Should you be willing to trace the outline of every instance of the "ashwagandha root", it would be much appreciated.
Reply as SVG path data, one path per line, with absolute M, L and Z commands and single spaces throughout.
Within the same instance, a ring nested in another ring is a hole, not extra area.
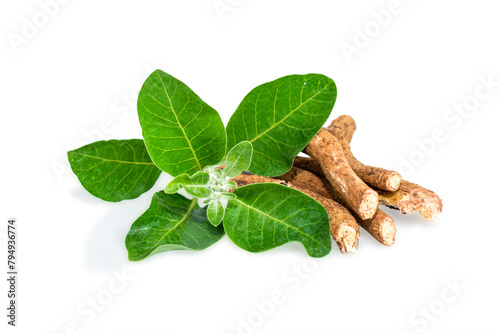
M 343 115 L 336 119 L 328 126 L 327 130 L 331 133 L 341 142 L 345 157 L 351 167 L 362 180 L 369 185 L 376 188 L 389 191 L 394 191 L 399 189 L 401 180 L 401 176 L 396 172 L 376 167 L 367 166 L 359 162 L 353 155 L 350 147 L 350 143 L 355 130 L 356 130 L 356 124 L 353 118 L 347 115 Z
M 293 165 L 301 169 L 308 171 L 317 175 L 321 177 L 325 176 L 323 171 L 319 163 L 312 158 L 308 157 L 296 156 L 298 157 L 295 157 Z
M 367 186 L 356 174 L 351 168 L 344 155 L 342 147 L 337 138 L 326 129 L 321 129 L 318 134 L 314 137 L 305 149 L 305 153 L 312 157 L 319 163 L 324 174 L 344 202 L 361 218 L 365 220 L 373 217 L 377 210 L 379 201 L 377 192 Z
M 438 195 L 431 191 L 416 184 L 403 180 L 399 190 L 394 192 L 380 191 L 379 194 L 379 199 L 381 204 L 400 210 L 404 214 L 411 214 L 414 210 L 419 212 L 426 220 L 437 220 L 437 216 L 442 212 L 442 202 Z
M 391 246 L 395 243 L 396 231 L 396 226 L 394 220 L 389 215 L 382 211 L 379 208 L 373 218 L 366 220 L 357 219 L 358 224 L 364 228 L 368 232 L 378 241 L 383 244 L 387 246 Z
M 338 139 L 342 146 L 344 155 L 349 165 L 359 177 L 363 181 L 368 185 L 382 190 L 391 191 L 395 191 L 399 189 L 401 180 L 401 176 L 396 172 L 377 167 L 367 166 L 361 163 L 354 157 L 349 144 L 351 140 L 356 127 L 354 120 L 349 116 L 344 115 L 334 120 L 327 129 L 331 133 Z M 294 163 L 296 166 L 313 172 L 319 175 L 323 174 L 321 167 L 315 160 L 302 157 L 297 157 Z
M 332 186 L 330 185 L 329 181 L 303 169 L 293 166 L 288 172 L 275 178 L 281 180 L 291 183 L 296 184 L 297 186 L 311 190 L 324 197 L 331 198 L 337 202 L 341 201 L 340 194 L 336 193 Z
M 379 194 L 379 200 L 380 204 L 399 210 L 404 214 L 410 214 L 417 210 L 426 220 L 437 220 L 437 216 L 442 212 L 442 202 L 438 195 L 431 191 L 418 185 L 409 182 L 401 179 L 400 188 L 396 191 L 389 191 L 377 190 Z M 319 176 L 323 176 L 324 175 L 320 165 L 311 158 L 301 157 L 295 157 L 294 166 L 302 168 Z
M 351 167 L 355 172 L 364 182 L 373 187 L 384 190 L 391 191 L 395 191 L 399 189 L 401 180 L 401 176 L 396 172 L 377 167 L 367 166 L 358 161 L 351 152 L 350 145 L 344 138 L 340 138 L 339 140 L 342 146 L 346 159 Z
M 349 144 L 351 142 L 353 135 L 356 129 L 356 124 L 354 120 L 351 116 L 345 115 L 343 115 L 334 120 L 333 120 L 331 124 L 327 128 L 332 134 L 338 138 L 345 138 Z
M 318 201 L 328 212 L 330 224 L 330 231 L 333 238 L 342 253 L 353 253 L 358 249 L 359 234 L 359 227 L 355 219 L 346 208 L 329 198 L 322 196 L 318 193 L 302 187 L 292 182 L 266 177 L 255 175 L 250 175 L 241 174 L 233 179 L 240 187 L 249 184 L 266 182 L 282 184 L 283 185 L 289 186 L 306 194 Z
M 232 180 L 236 182 L 238 186 L 238 187 L 242 187 L 246 185 L 257 183 L 275 183 L 283 185 L 288 186 L 288 183 L 286 181 L 272 178 L 268 177 L 251 174 L 241 174 L 232 179 Z
M 399 189 L 401 180 L 401 176 L 396 172 L 376 167 L 366 166 L 359 162 L 353 155 L 350 149 L 350 146 L 345 139 L 339 139 L 343 149 L 344 155 L 349 164 L 358 177 L 368 185 L 380 189 L 390 191 L 395 191 Z M 315 159 L 304 157 L 296 157 L 293 164 L 298 167 L 312 172 L 320 176 L 325 175 L 319 163 L 314 160 Z
M 438 195 L 431 191 L 416 184 L 401 179 L 399 190 L 391 192 L 391 190 L 374 185 L 374 187 L 379 188 L 379 195 L 380 203 L 393 208 L 398 209 L 403 213 L 412 213 L 417 210 L 426 220 L 436 220 L 438 215 L 442 212 L 442 202 Z M 349 143 L 351 140 L 356 127 L 355 121 L 349 116 L 341 116 L 333 121 L 327 129 L 337 137 L 343 137 Z M 319 164 L 313 167 L 314 161 L 304 161 L 308 158 L 301 158 L 296 166 L 300 167 L 301 165 L 316 173 L 318 172 L 317 167 Z
M 333 188 L 328 181 L 308 171 L 293 166 L 290 171 L 285 174 L 278 177 L 280 179 L 296 185 L 300 187 L 317 193 L 324 197 L 330 198 L 341 205 L 343 204 L 339 194 Z M 389 246 L 394 245 L 396 233 L 396 228 L 394 220 L 388 215 L 379 209 L 378 208 L 375 214 L 372 218 L 366 220 L 362 220 L 353 211 L 353 215 L 357 223 L 361 226 L 377 240 L 383 244 Z

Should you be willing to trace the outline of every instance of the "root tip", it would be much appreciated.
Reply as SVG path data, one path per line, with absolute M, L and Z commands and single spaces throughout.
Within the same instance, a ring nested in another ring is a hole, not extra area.
M 395 191 L 399 190 L 402 178 L 401 179 L 401 175 L 395 172 L 390 172 L 392 173 L 388 173 L 387 177 L 386 182 L 385 182 L 388 189 L 387 190 L 391 191 Z
M 395 242 L 396 231 L 396 227 L 394 221 L 391 219 L 386 219 L 380 226 L 380 235 L 382 243 L 387 246 L 392 246 Z
M 338 231 L 338 234 L 336 238 L 337 243 L 342 253 L 347 253 L 351 254 L 355 253 L 358 247 L 358 242 L 359 236 L 356 230 L 349 226 L 341 226 Z
M 370 219 L 373 217 L 378 209 L 379 200 L 378 195 L 375 191 L 370 189 L 370 191 L 365 194 L 362 201 L 361 205 L 359 209 L 359 214 L 360 216 L 363 220 Z

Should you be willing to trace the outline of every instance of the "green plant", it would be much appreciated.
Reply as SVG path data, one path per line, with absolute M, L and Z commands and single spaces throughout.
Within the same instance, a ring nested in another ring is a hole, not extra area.
M 245 97 L 225 128 L 219 114 L 182 82 L 158 69 L 147 78 L 138 96 L 138 113 L 144 139 L 99 141 L 69 152 L 68 156 L 72 169 L 84 187 L 92 194 L 104 200 L 114 202 L 135 198 L 150 189 L 163 171 L 174 177 L 164 190 L 154 195 L 149 209 L 134 222 L 125 240 L 130 260 L 137 261 L 160 252 L 180 249 L 201 250 L 218 241 L 226 233 L 235 244 L 251 252 L 261 252 L 294 241 L 301 242 L 310 256 L 317 257 L 325 256 L 331 249 L 328 214 L 322 205 L 300 191 L 281 185 L 268 183 L 248 185 L 240 188 L 231 179 L 246 171 L 265 176 L 277 176 L 285 173 L 292 167 L 294 158 L 316 134 L 329 116 L 336 98 L 336 88 L 334 82 L 326 76 L 315 74 L 287 76 L 257 87 Z M 177 193 L 181 188 L 188 194 L 189 198 Z

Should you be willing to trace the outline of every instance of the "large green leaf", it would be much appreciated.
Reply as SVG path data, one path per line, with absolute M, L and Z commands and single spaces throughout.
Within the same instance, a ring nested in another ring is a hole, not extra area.
M 337 92 L 335 84 L 332 79 L 320 74 L 309 74 L 305 75 L 293 75 L 284 77 L 257 87 L 250 92 L 243 100 L 231 118 L 227 126 L 228 150 L 245 139 L 253 144 L 254 153 L 249 171 L 259 175 L 276 176 L 286 173 L 292 167 L 294 157 L 303 149 L 316 134 L 323 125 L 329 116 L 335 103 Z
M 129 255 L 130 261 L 138 261 L 155 254 L 162 252 L 173 250 L 201 250 L 206 248 L 218 241 L 224 234 L 223 226 L 215 227 L 208 221 L 206 213 L 206 207 L 200 208 L 197 203 L 197 199 L 188 199 L 179 194 L 166 194 L 162 191 L 155 194 L 148 210 L 134 222 L 126 238 L 126 245 Z
M 310 197 L 297 190 L 282 185 L 271 183 L 262 183 L 249 185 L 235 190 L 237 198 L 229 202 L 224 217 L 224 225 L 226 232 L 232 241 L 242 248 L 251 252 L 259 252 L 271 249 L 291 241 L 301 242 L 310 256 L 319 257 L 327 255 L 331 249 L 331 240 L 328 214 L 323 206 Z
M 219 114 L 192 91 L 187 85 L 166 73 L 156 69 L 147 79 L 143 85 L 138 98 L 138 113 L 145 143 L 151 158 L 159 168 L 173 176 L 187 173 L 191 175 L 209 165 L 213 165 L 219 162 L 225 155 L 226 137 L 223 124 Z
M 107 201 L 116 202 L 127 199 L 132 199 L 137 197 L 151 188 L 158 178 L 161 172 L 153 163 L 149 156 L 143 141 L 139 139 L 133 139 L 129 140 L 120 140 L 98 141 L 68 152 L 68 158 L 72 169 L 85 189 L 95 196 Z

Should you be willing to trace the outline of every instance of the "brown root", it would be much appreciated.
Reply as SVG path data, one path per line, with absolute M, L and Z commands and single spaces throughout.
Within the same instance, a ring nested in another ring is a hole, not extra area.
M 420 186 L 401 179 L 399 190 L 393 192 L 388 188 L 381 187 L 374 185 L 374 187 L 379 188 L 379 195 L 380 203 L 387 206 L 398 209 L 403 213 L 413 213 L 414 210 L 419 212 L 426 220 L 436 220 L 438 215 L 442 212 L 442 202 L 438 195 L 431 191 Z M 331 124 L 328 128 L 335 136 L 344 137 L 347 142 L 350 142 L 353 133 L 356 128 L 354 120 L 348 116 L 341 116 Z M 317 172 L 317 167 L 315 167 L 311 161 L 306 161 L 302 159 L 297 166 L 301 165 Z M 393 182 L 396 184 L 396 178 L 387 177 L 386 179 L 389 185 Z M 355 162 L 350 161 L 351 166 L 356 165 Z
M 319 163 L 312 158 L 308 157 L 304 157 L 298 156 L 294 158 L 294 166 L 295 166 L 301 169 L 308 171 L 317 175 L 321 177 L 325 176 L 323 171 Z
M 241 174 L 233 179 L 240 187 L 249 184 L 266 182 L 282 184 L 293 188 L 302 192 L 318 201 L 328 212 L 330 224 L 330 231 L 332 236 L 342 253 L 352 253 L 356 251 L 358 247 L 359 235 L 359 228 L 354 217 L 350 213 L 348 210 L 333 200 L 327 197 L 321 195 L 316 192 L 306 188 L 302 187 L 294 182 L 287 182 L 283 180 L 254 175 L 248 175 Z
M 341 144 L 345 158 L 352 169 L 359 177 L 362 180 L 368 185 L 382 190 L 395 191 L 399 189 L 401 177 L 397 172 L 388 170 L 382 168 L 367 166 L 361 163 L 354 157 L 349 144 L 356 127 L 354 120 L 349 116 L 343 116 L 339 117 L 331 123 L 327 130 L 337 138 Z M 301 157 L 297 157 L 294 163 L 297 166 L 315 173 L 320 176 L 322 172 L 320 165 L 313 160 Z
M 391 246 L 395 243 L 396 230 L 396 226 L 394 220 L 388 215 L 381 210 L 379 208 L 373 218 L 366 220 L 357 219 L 358 224 L 371 234 L 376 240 L 383 244 L 387 246 Z
M 343 151 L 346 159 L 353 170 L 360 178 L 363 181 L 368 185 L 380 189 L 390 191 L 395 191 L 399 189 L 401 180 L 401 176 L 396 172 L 376 167 L 366 166 L 359 162 L 353 155 L 348 144 L 345 140 L 341 139 L 340 141 L 342 145 Z M 294 161 L 294 165 L 314 173 L 320 176 L 324 175 L 320 164 L 311 158 L 303 157 L 296 157 Z
M 342 147 L 340 143 L 335 136 L 325 129 L 321 129 L 318 134 L 314 137 L 305 149 L 305 152 L 319 163 L 325 175 L 335 190 L 340 196 L 343 202 L 347 204 L 358 216 L 365 220 L 373 217 L 378 208 L 378 196 L 377 192 L 367 186 L 356 174 L 351 168 L 344 155 Z
M 251 184 L 258 183 L 275 183 L 284 185 L 288 186 L 288 183 L 286 181 L 272 178 L 268 177 L 251 174 L 252 175 L 243 174 L 241 174 L 232 179 L 232 180 L 236 182 L 238 186 L 239 187 L 240 187 Z
M 411 214 L 414 210 L 419 212 L 426 220 L 437 220 L 437 216 L 442 212 L 442 202 L 438 195 L 433 192 L 418 185 L 403 180 L 399 190 L 394 192 L 380 191 L 379 194 L 380 203 L 387 206 L 400 210 L 404 214 Z
M 390 191 L 395 191 L 399 189 L 401 180 L 401 176 L 396 172 L 376 167 L 367 166 L 359 162 L 353 155 L 348 141 L 341 137 L 342 138 L 338 138 L 342 145 L 343 151 L 347 161 L 356 174 L 366 183 L 371 186 L 380 189 Z
M 303 188 L 306 188 L 317 193 L 321 196 L 331 198 L 338 202 L 342 200 L 339 194 L 335 192 L 333 188 L 327 180 L 316 175 L 310 172 L 297 167 L 293 166 L 288 172 L 276 178 L 291 183 L 293 183 Z
M 346 115 L 342 115 L 333 121 L 327 129 L 335 136 L 338 138 L 345 138 L 349 144 L 351 142 L 353 135 L 356 129 L 356 124 L 354 120 L 351 116 Z
M 377 190 L 379 194 L 379 200 L 380 204 L 399 210 L 404 214 L 410 214 L 417 210 L 426 220 L 436 220 L 438 215 L 442 212 L 442 202 L 438 195 L 427 189 L 404 180 L 401 180 L 400 187 L 397 191 L 391 191 Z M 301 157 L 295 157 L 294 166 L 305 169 L 319 176 L 323 176 L 323 174 L 320 165 L 311 158 Z

